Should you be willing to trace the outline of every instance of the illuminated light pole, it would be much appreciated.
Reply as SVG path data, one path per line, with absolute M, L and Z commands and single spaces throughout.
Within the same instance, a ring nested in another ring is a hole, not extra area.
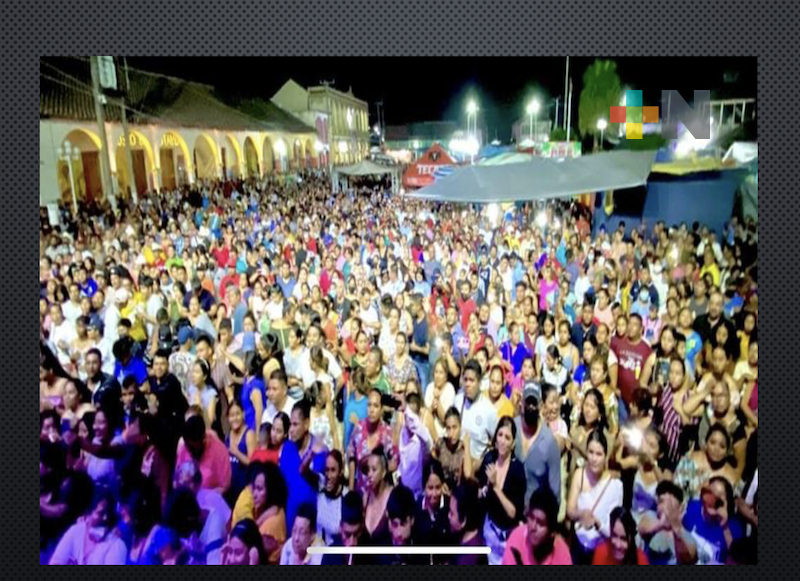
M 68 167 L 74 214 L 77 218 L 78 210 L 76 191 L 76 186 L 74 178 L 73 163 L 80 159 L 80 151 L 77 147 L 73 147 L 69 141 L 65 141 L 63 145 L 58 147 L 57 152 L 59 159 L 66 162 Z
M 534 117 L 537 117 L 536 121 L 538 126 L 538 113 L 541 106 L 539 100 L 535 99 L 529 103 L 526 108 L 526 111 L 529 116 L 530 122 L 530 137 L 531 141 L 534 141 Z
M 467 104 L 468 123 L 467 130 L 468 138 L 469 140 L 470 126 L 470 118 L 474 119 L 473 120 L 473 129 L 472 138 L 477 142 L 477 115 L 478 107 L 477 103 L 473 99 Z M 474 163 L 474 152 L 471 157 Z
M 600 145 L 601 151 L 603 147 L 604 137 L 604 132 L 607 127 L 607 121 L 602 118 L 597 121 L 597 129 L 600 130 L 601 134 Z

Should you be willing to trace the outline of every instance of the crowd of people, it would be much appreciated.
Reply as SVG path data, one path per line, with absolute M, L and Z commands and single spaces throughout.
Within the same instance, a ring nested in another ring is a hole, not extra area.
M 85 205 L 76 216 L 66 206 L 57 221 L 42 215 L 40 239 L 40 561 L 53 564 L 754 564 L 757 550 L 758 309 L 756 224 L 732 219 L 723 234 L 698 224 L 656 224 L 610 231 L 592 226 L 592 211 L 576 202 L 518 205 L 502 211 L 410 200 L 377 186 L 333 193 L 324 173 L 307 173 L 286 181 L 205 182 L 119 201 L 119 209 Z M 489 547 L 489 552 L 410 554 L 395 547 Z M 385 547 L 384 554 L 321 554 L 322 547 Z

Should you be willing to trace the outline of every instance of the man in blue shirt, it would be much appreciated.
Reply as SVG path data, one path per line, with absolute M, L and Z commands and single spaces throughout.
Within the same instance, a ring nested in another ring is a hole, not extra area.
M 90 298 L 92 298 L 97 291 L 98 287 L 96 282 L 88 276 L 85 266 L 80 266 L 76 272 L 76 281 L 78 284 L 81 295 Z
M 292 276 L 290 270 L 289 262 L 284 262 L 281 268 L 280 275 L 276 278 L 276 282 L 280 287 L 285 298 L 291 297 L 293 292 L 296 281 Z
M 414 295 L 411 305 L 411 312 L 413 319 L 413 329 L 412 340 L 410 346 L 410 354 L 419 374 L 420 383 L 423 389 L 427 388 L 430 367 L 428 359 L 430 350 L 429 345 L 429 334 L 428 319 L 422 304 L 422 297 L 418 295 Z
M 304 503 L 309 502 L 316 505 L 317 494 L 325 467 L 325 463 L 328 451 L 323 442 L 312 436 L 309 431 L 310 417 L 310 406 L 305 399 L 295 404 L 292 410 L 290 422 L 289 437 L 282 450 L 279 465 L 281 471 L 284 476 L 289 492 L 286 510 L 286 522 L 287 530 L 291 530 L 298 508 Z
M 237 286 L 229 285 L 227 291 L 230 307 L 232 310 L 231 318 L 232 322 L 232 330 L 234 335 L 237 335 L 243 331 L 243 320 L 248 311 L 247 305 L 243 302 L 240 289 Z
M 587 337 L 596 335 L 596 326 L 594 323 L 593 306 L 588 303 L 584 303 L 581 310 L 581 318 L 572 325 L 571 332 L 571 341 L 582 353 L 583 345 Z
M 697 544 L 697 563 L 702 564 L 726 564 L 728 552 L 733 541 L 743 536 L 743 531 L 739 522 L 733 517 L 735 509 L 733 505 L 734 497 L 732 486 L 724 477 L 717 476 L 710 479 L 708 484 L 702 488 L 700 500 L 693 500 L 689 502 L 683 521 L 683 525 L 692 536 Z
M 469 339 L 463 331 L 459 317 L 459 312 L 455 304 L 451 304 L 448 308 L 446 314 L 446 322 L 447 328 L 451 334 L 454 356 L 458 362 L 464 361 L 469 350 Z
M 114 376 L 121 386 L 127 376 L 132 375 L 136 378 L 137 382 L 140 386 L 146 382 L 148 378 L 148 372 L 143 360 L 132 355 L 134 341 L 130 336 L 126 336 L 119 339 L 114 343 L 113 350 L 113 354 L 116 361 L 114 372 Z

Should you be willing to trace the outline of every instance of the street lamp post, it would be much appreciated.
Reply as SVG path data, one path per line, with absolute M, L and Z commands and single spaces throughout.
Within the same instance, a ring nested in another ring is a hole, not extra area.
M 73 147 L 67 139 L 62 146 L 58 147 L 57 152 L 59 159 L 66 162 L 68 167 L 70 182 L 70 186 L 72 197 L 74 213 L 77 217 L 78 211 L 75 180 L 74 179 L 73 162 L 80 160 L 80 151 L 77 147 Z
M 478 108 L 477 103 L 472 99 L 468 104 L 467 109 L 468 117 L 467 136 L 469 140 L 470 126 L 470 118 L 474 119 L 473 120 L 473 126 L 474 130 L 472 134 L 473 138 L 477 141 L 477 115 Z M 475 154 L 471 155 L 471 159 L 474 163 L 474 155 Z
M 533 143 L 534 140 L 534 117 L 537 117 L 536 121 L 538 126 L 538 113 L 540 109 L 540 103 L 537 99 L 532 100 L 525 109 L 528 114 L 530 119 L 530 138 Z
M 607 121 L 602 118 L 597 121 L 597 129 L 599 129 L 601 133 L 600 146 L 600 147 L 602 151 L 604 140 L 604 131 L 607 127 Z

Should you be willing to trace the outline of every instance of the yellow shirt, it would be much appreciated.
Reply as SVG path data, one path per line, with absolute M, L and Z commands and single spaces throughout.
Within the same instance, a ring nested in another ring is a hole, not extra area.
M 704 277 L 707 273 L 711 274 L 714 286 L 720 286 L 721 276 L 719 268 L 716 264 L 712 264 L 703 267 L 700 272 L 700 278 Z
M 121 318 L 126 318 L 130 321 L 132 325 L 130 333 L 131 338 L 138 342 L 141 342 L 147 339 L 147 336 L 142 317 L 139 314 L 140 306 L 143 310 L 144 305 L 141 299 L 141 295 L 137 293 L 120 312 Z
M 505 394 L 502 394 L 498 400 L 494 404 L 495 409 L 497 413 L 498 420 L 503 417 L 514 417 L 514 406 Z

